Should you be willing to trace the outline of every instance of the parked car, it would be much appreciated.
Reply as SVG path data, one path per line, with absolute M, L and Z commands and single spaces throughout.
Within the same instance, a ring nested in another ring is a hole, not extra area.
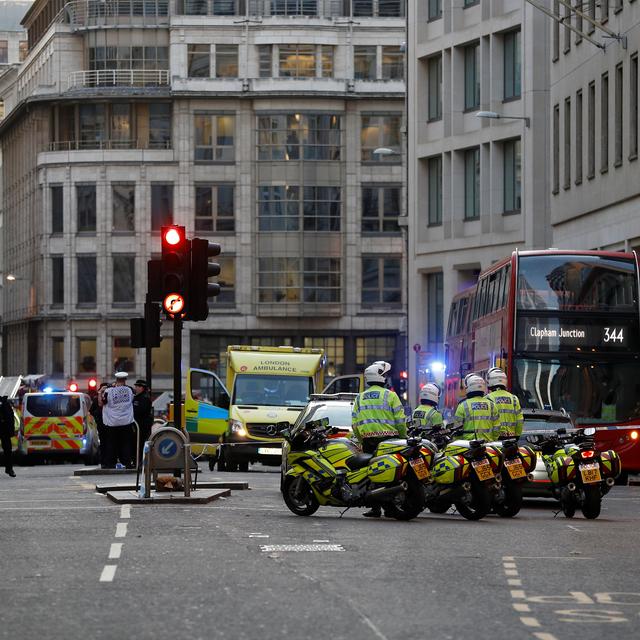
M 301 429 L 308 421 L 328 418 L 330 426 L 340 430 L 330 437 L 348 437 L 352 431 L 352 414 L 353 404 L 357 395 L 356 393 L 338 393 L 334 394 L 312 394 L 308 403 L 298 417 L 291 429 L 292 434 Z M 281 489 L 283 485 L 284 477 L 289 467 L 287 461 L 289 445 L 285 439 L 282 446 Z

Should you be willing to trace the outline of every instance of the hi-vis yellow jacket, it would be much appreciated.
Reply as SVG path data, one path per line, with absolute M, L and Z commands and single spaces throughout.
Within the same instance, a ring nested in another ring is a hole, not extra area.
M 352 413 L 352 422 L 353 434 L 360 443 L 365 438 L 374 437 L 378 438 L 391 437 L 406 437 L 406 423 L 403 406 L 399 398 L 395 392 L 377 385 L 373 385 L 358 395 L 354 402 Z

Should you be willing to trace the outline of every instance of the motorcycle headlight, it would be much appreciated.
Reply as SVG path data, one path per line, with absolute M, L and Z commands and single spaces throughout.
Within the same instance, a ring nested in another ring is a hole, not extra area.
M 242 422 L 233 419 L 230 423 L 230 429 L 232 434 L 242 437 L 246 437 L 248 434 L 246 428 Z

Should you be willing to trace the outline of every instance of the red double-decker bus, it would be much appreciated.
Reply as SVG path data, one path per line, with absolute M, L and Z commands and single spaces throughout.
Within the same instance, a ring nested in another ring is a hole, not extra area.
M 460 293 L 453 299 L 448 326 L 446 349 L 446 405 L 452 409 L 460 396 L 462 379 L 470 370 L 483 374 L 493 365 L 506 369 L 511 389 L 519 398 L 523 407 L 568 411 L 578 426 L 597 426 L 596 442 L 599 448 L 613 448 L 621 455 L 624 472 L 640 472 L 640 316 L 638 258 L 636 254 L 590 251 L 545 250 L 516 252 L 482 272 L 475 286 Z M 459 319 L 463 299 L 467 310 L 466 321 Z

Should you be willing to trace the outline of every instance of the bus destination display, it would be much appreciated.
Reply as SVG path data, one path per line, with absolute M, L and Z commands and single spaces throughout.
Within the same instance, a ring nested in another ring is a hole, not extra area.
M 587 325 L 583 320 L 576 321 L 572 319 L 565 320 L 556 318 L 537 318 L 521 317 L 518 322 L 517 341 L 517 349 L 521 351 L 531 351 L 550 352 L 568 350 L 597 350 L 601 351 L 636 350 L 638 345 L 638 333 L 636 324 L 629 320 L 609 322 L 598 319 Z

